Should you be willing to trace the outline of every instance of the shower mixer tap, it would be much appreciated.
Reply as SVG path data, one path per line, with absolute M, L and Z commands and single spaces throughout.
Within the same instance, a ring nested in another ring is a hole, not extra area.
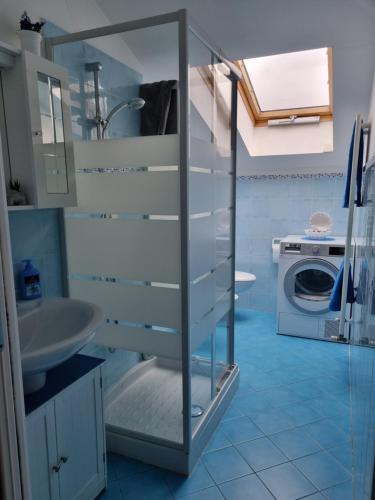
M 128 101 L 123 101 L 111 109 L 106 118 L 102 117 L 100 106 L 99 76 L 99 72 L 102 71 L 102 64 L 96 60 L 96 62 L 86 63 L 85 68 L 86 72 L 92 72 L 93 74 L 94 89 L 95 109 L 95 117 L 89 121 L 96 127 L 97 133 L 97 139 L 104 139 L 106 130 L 108 127 L 112 119 L 122 110 L 127 108 L 131 110 L 140 110 L 145 104 L 145 100 L 138 97 L 132 98 Z

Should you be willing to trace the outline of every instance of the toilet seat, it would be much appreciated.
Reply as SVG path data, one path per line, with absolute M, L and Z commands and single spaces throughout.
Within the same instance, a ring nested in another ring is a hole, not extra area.
M 235 271 L 235 282 L 252 282 L 256 281 L 256 277 L 254 274 L 247 272 L 239 271 Z
M 251 288 L 256 280 L 256 276 L 254 274 L 247 272 L 239 271 L 235 271 L 235 293 L 238 300 L 238 294 L 245 292 Z

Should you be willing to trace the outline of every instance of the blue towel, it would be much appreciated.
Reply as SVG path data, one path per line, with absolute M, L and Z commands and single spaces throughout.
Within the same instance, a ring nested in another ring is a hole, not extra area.
M 372 293 L 371 302 L 371 315 L 375 315 L 375 291 L 373 286 L 372 288 L 371 295 Z
M 331 295 L 329 305 L 329 309 L 332 311 L 340 311 L 341 309 L 342 288 L 343 284 L 344 262 L 342 262 L 338 273 L 336 277 L 333 289 Z M 355 300 L 351 266 L 350 264 L 349 270 L 349 274 L 347 294 L 347 298 L 346 302 L 352 304 Z
M 359 151 L 357 168 L 356 185 L 356 195 L 355 204 L 358 206 L 362 206 L 362 198 L 361 194 L 362 186 L 363 159 L 364 142 L 363 135 L 363 131 L 361 127 L 360 136 Z M 350 191 L 352 162 L 353 156 L 354 143 L 355 129 L 355 125 L 354 125 L 352 133 L 349 151 L 348 163 L 347 168 L 347 173 L 344 197 L 343 208 L 348 208 L 349 204 Z

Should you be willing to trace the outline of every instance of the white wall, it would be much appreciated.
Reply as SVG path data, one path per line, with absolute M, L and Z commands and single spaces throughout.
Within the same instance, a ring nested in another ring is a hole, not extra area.
M 143 81 L 145 83 L 163 80 L 178 80 L 179 66 L 178 37 L 178 26 L 176 22 L 166 24 L 129 32 L 123 35 L 123 39 L 136 57 L 142 67 Z
M 245 146 L 249 153 L 252 157 L 261 156 L 275 156 L 297 154 L 333 152 L 333 125 L 332 121 L 313 124 L 268 127 L 266 126 L 258 127 L 254 127 L 252 122 L 249 118 L 248 112 L 239 93 L 238 94 L 238 130 Z
M 254 146 L 251 151 L 251 156 L 262 156 L 266 155 L 273 156 L 301 154 L 325 153 L 333 151 L 333 123 L 328 121 L 317 124 L 294 125 L 288 126 L 260 127 L 254 127 L 252 139 Z
M 103 12 L 95 0 L 0 0 L 0 40 L 8 43 L 19 48 L 19 38 L 17 32 L 19 28 L 19 18 L 25 9 L 33 21 L 42 18 L 55 24 L 68 32 L 74 32 L 104 26 L 110 24 L 108 19 Z M 119 35 L 89 41 L 92 45 L 105 52 L 136 70 L 142 70 L 138 61 L 132 52 L 126 45 Z

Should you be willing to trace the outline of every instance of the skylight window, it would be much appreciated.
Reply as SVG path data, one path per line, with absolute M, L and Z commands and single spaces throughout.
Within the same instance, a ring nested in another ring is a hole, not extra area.
M 332 119 L 332 73 L 331 68 L 332 48 L 320 48 L 311 50 L 247 59 L 237 62 L 243 74 L 243 79 L 240 83 L 239 89 L 254 125 L 264 125 L 269 119 L 287 118 L 291 116 L 303 117 L 317 115 L 325 119 Z

